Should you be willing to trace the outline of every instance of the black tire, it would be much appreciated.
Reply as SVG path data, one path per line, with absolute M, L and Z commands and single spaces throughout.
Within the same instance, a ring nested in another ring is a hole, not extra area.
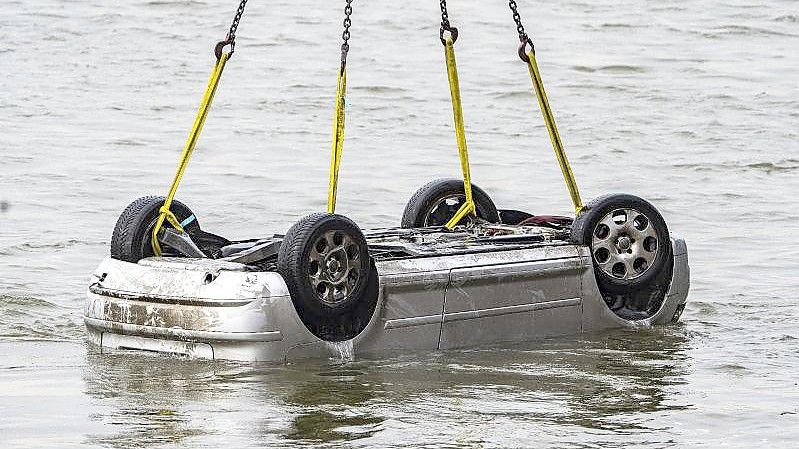
M 118 219 L 113 232 L 111 242 L 111 256 L 116 259 L 128 262 L 136 263 L 140 260 L 154 255 L 151 244 L 150 235 L 159 215 L 159 210 L 164 203 L 166 197 L 158 196 L 146 196 L 136 200 L 126 207 Z M 192 211 L 184 204 L 174 199 L 170 209 L 181 222 L 194 215 Z M 196 218 L 184 226 L 185 230 L 190 234 L 199 230 L 199 224 Z M 163 247 L 163 256 L 176 256 L 179 254 L 172 254 L 168 247 Z M 172 226 L 165 222 L 164 226 Z
M 596 278 L 600 289 L 604 294 L 623 295 L 650 289 L 656 284 L 660 285 L 666 276 L 670 280 L 673 261 L 671 241 L 666 223 L 655 207 L 645 200 L 636 196 L 627 194 L 610 194 L 595 199 L 584 206 L 575 220 L 571 232 L 572 242 L 590 247 Z M 624 271 L 618 268 L 623 266 Z
M 285 280 L 297 313 L 307 328 L 319 338 L 330 341 L 340 341 L 353 338 L 365 328 L 374 313 L 378 295 L 378 281 L 377 272 L 369 255 L 365 237 L 356 224 L 344 216 L 325 213 L 314 213 L 303 218 L 291 227 L 284 238 L 278 254 L 278 270 Z
M 407 204 L 401 222 L 401 228 L 412 228 L 432 226 L 443 226 L 454 215 L 465 200 L 464 182 L 459 179 L 436 179 L 426 184 L 416 191 Z M 478 217 L 493 223 L 499 223 L 499 216 L 496 206 L 487 193 L 472 183 L 472 192 Z M 460 222 L 462 223 L 470 218 L 466 217 Z

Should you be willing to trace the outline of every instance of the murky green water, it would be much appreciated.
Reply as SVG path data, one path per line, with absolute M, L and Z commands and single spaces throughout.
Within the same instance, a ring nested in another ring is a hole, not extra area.
M 89 273 L 108 251 L 111 230 L 120 211 L 135 197 L 165 192 L 212 63 L 209 47 L 223 36 L 235 6 L 232 2 L 160 1 L 0 1 L 0 203 L 0 298 L 0 447 L 377 447 L 794 447 L 799 434 L 799 338 L 796 294 L 799 286 L 799 150 L 797 144 L 799 117 L 799 14 L 793 1 L 600 2 L 520 3 L 559 124 L 584 196 L 624 190 L 651 199 L 662 211 L 672 230 L 688 240 L 693 280 L 689 302 L 680 326 L 638 332 L 622 331 L 535 342 L 523 346 L 409 355 L 378 361 L 318 361 L 280 367 L 187 360 L 157 356 L 96 353 L 84 344 L 81 308 Z M 178 197 L 198 212 L 204 228 L 236 239 L 284 231 L 301 215 L 324 208 L 342 2 L 252 2 L 241 25 L 237 53 L 227 67 L 215 105 Z M 349 113 L 338 209 L 364 227 L 395 225 L 411 192 L 431 178 L 459 173 L 435 2 L 355 2 L 349 67 Z M 501 206 L 543 213 L 569 213 L 569 203 L 523 65 L 515 56 L 516 32 L 504 2 L 450 2 L 450 16 L 461 32 L 457 51 L 474 178 Z

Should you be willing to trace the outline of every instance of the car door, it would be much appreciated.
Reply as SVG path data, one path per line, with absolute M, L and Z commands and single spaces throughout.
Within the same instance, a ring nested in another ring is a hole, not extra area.
M 485 254 L 477 265 L 458 267 L 450 270 L 450 281 L 445 293 L 442 330 L 439 345 L 441 349 L 472 346 L 501 342 L 523 341 L 544 336 L 580 332 L 582 316 L 580 275 L 586 268 L 576 246 L 564 245 L 559 247 L 539 248 L 507 254 Z

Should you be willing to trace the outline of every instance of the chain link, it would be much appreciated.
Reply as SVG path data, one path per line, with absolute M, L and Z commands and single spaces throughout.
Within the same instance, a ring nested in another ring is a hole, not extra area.
M 215 48 L 215 54 L 217 59 L 221 58 L 223 48 L 228 45 L 230 46 L 230 50 L 228 54 L 228 59 L 233 55 L 235 48 L 235 44 L 236 32 L 245 9 L 246 4 L 248 0 L 241 0 L 234 17 L 225 40 L 218 42 Z
M 521 18 L 518 9 L 517 4 L 515 0 L 509 0 L 509 6 L 512 12 L 514 22 L 515 21 L 520 41 L 525 42 L 529 41 L 529 38 L 527 34 L 521 21 Z
M 241 0 L 231 25 L 227 36 L 227 40 L 231 41 L 231 45 L 235 40 L 235 35 L 245 8 L 246 4 L 248 0 Z
M 344 11 L 345 13 L 345 18 L 343 22 L 344 29 L 342 33 L 342 38 L 343 42 L 341 46 L 341 60 L 342 66 L 346 64 L 346 58 L 350 47 L 348 42 L 351 36 L 350 29 L 351 25 L 352 3 L 353 0 L 346 0 L 346 3 Z
M 513 19 L 515 23 L 519 37 L 520 45 L 518 51 L 520 59 L 525 62 L 529 62 L 529 58 L 526 52 L 526 47 L 529 43 L 531 51 L 535 52 L 534 44 L 526 32 L 519 13 L 517 3 L 515 0 L 509 0 L 508 4 L 512 12 Z
M 448 30 L 451 28 L 449 20 L 448 11 L 447 9 L 446 0 L 440 0 L 441 18 L 442 16 L 441 25 L 441 30 Z
M 451 26 L 449 19 L 447 7 L 446 0 L 440 0 L 441 17 L 440 34 L 440 39 L 443 44 L 447 45 L 444 36 L 445 32 L 449 32 L 451 36 L 453 44 L 457 39 L 458 35 L 458 31 L 456 27 Z

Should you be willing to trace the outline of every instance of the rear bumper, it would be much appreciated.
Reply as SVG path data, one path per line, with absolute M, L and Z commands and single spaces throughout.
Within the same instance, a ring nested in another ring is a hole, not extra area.
M 295 345 L 316 341 L 296 316 L 290 297 L 254 299 L 241 306 L 216 307 L 207 305 L 152 304 L 140 301 L 105 296 L 89 292 L 89 302 L 92 306 L 84 317 L 90 342 L 99 347 L 102 351 L 115 349 L 136 350 L 178 354 L 199 358 L 257 361 L 284 362 L 289 349 Z
M 136 336 L 150 338 L 183 341 L 224 342 L 274 342 L 283 340 L 283 335 L 281 331 L 254 332 L 232 332 L 189 330 L 178 328 L 170 328 L 123 323 L 88 317 L 84 317 L 85 326 L 97 332 L 109 332 L 125 336 Z
M 211 261 L 146 260 L 136 264 L 106 258 L 96 270 L 88 290 L 84 319 L 90 342 L 104 349 L 119 348 L 185 354 L 196 357 L 246 360 L 283 361 L 288 347 L 310 341 L 314 338 L 299 319 L 282 278 L 278 273 L 241 271 L 235 265 L 215 264 Z

